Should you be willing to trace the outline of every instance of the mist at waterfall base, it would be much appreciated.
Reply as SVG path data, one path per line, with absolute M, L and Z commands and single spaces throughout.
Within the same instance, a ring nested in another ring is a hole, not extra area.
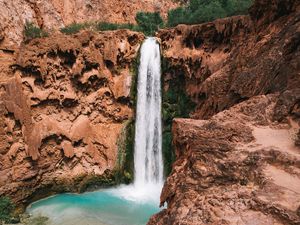
M 160 211 L 159 204 L 159 198 L 163 183 L 163 164 L 161 148 L 162 144 L 161 131 L 161 83 L 160 52 L 159 45 L 155 38 L 147 38 L 142 45 L 140 50 L 141 54 L 138 78 L 138 92 L 136 113 L 135 136 L 134 163 L 135 176 L 133 185 L 122 185 L 118 187 L 79 194 L 61 194 L 35 202 L 26 209 L 33 217 L 38 216 L 45 216 L 49 218 L 48 224 L 63 225 L 92 225 L 96 224 L 119 225 L 137 225 L 146 224 L 151 215 Z

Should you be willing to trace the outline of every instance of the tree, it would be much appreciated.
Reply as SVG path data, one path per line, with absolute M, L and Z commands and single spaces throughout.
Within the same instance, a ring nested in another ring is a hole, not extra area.
M 154 34 L 157 30 L 163 26 L 163 21 L 158 11 L 153 13 L 149 12 L 138 12 L 136 15 L 135 19 L 138 25 L 139 32 L 140 31 L 141 31 L 146 35 L 150 35 L 148 36 L 154 35 Z
M 14 205 L 8 197 L 0 197 L 0 221 L 8 223 L 11 221 L 12 213 L 15 207 Z

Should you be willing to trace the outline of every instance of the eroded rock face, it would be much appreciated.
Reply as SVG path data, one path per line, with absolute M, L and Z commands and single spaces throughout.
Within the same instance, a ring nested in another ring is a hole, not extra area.
M 165 183 L 161 196 L 161 205 L 167 202 L 167 208 L 152 217 L 148 224 L 179 224 L 300 224 L 300 182 L 299 163 L 300 157 L 299 138 L 300 116 L 299 112 L 300 102 L 299 90 L 300 84 L 299 30 L 300 26 L 299 1 L 256 0 L 250 11 L 250 16 L 237 16 L 199 25 L 191 26 L 180 25 L 173 29 L 162 30 L 159 35 L 162 41 L 163 53 L 169 70 L 164 74 L 165 88 L 168 88 L 168 81 L 180 76 L 184 78 L 186 92 L 198 106 L 192 114 L 192 119 L 174 119 L 172 129 L 176 158 L 172 171 Z
M 289 4 L 282 1 L 275 1 L 256 1 L 250 12 L 252 19 L 248 16 L 239 16 L 222 19 L 212 22 L 193 26 L 181 25 L 173 29 L 162 30 L 159 34 L 162 41 L 163 54 L 169 65 L 168 71 L 166 76 L 175 77 L 182 75 L 185 77 L 185 84 L 187 93 L 198 106 L 192 116 L 194 119 L 208 118 L 217 113 L 251 97 L 262 94 L 282 92 L 287 89 L 291 90 L 300 87 L 298 76 L 300 67 L 299 46 L 300 18 L 299 1 L 289 1 Z M 287 9 L 283 10 L 281 4 Z
M 174 119 L 173 126 L 174 144 L 176 152 L 176 161 L 173 165 L 172 173 L 167 179 L 161 195 L 161 204 L 167 203 L 169 207 L 151 218 L 149 224 L 299 224 L 300 218 L 298 214 L 300 198 L 300 176 L 299 172 L 300 148 L 295 145 L 293 137 L 300 127 L 292 125 L 300 121 L 299 117 L 289 118 L 290 122 L 286 123 L 273 122 L 273 117 L 278 99 L 278 95 L 257 96 L 252 98 L 229 109 L 219 113 L 208 120 Z
M 30 199 L 32 193 L 42 191 L 54 192 L 58 189 L 76 191 L 80 190 L 82 178 L 90 176 L 100 176 L 111 173 L 116 166 L 118 150 L 117 141 L 125 122 L 132 118 L 133 114 L 130 92 L 133 74 L 132 69 L 140 45 L 144 37 L 141 33 L 121 31 L 97 33 L 85 32 L 73 36 L 57 35 L 50 38 L 36 39 L 25 45 L 15 54 L 15 62 L 6 70 L 13 74 L 1 81 L 0 106 L 1 122 L 0 135 L 1 139 L 0 166 L 0 194 L 8 195 L 18 202 Z
M 53 31 L 75 22 L 86 22 L 101 21 L 117 23 L 134 23 L 136 13 L 140 11 L 160 11 L 165 18 L 168 10 L 178 5 L 176 2 L 169 0 L 156 1 L 148 0 L 135 0 L 125 1 L 113 0 L 115 1 L 107 0 L 96 1 L 94 0 L 51 0 L 16 0 L 12 1 L 0 0 L 0 47 L 9 47 L 13 45 L 19 45 L 23 39 L 23 31 L 26 20 L 33 22 L 41 28 L 48 30 Z

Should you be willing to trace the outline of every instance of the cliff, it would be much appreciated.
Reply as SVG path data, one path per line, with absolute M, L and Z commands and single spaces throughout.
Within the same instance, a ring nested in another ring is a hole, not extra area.
M 145 36 L 139 33 L 122 30 L 120 31 L 96 33 L 86 31 L 74 36 L 56 35 L 49 38 L 35 39 L 26 44 L 22 44 L 21 48 L 14 53 L 6 53 L 6 63 L 1 64 L 4 69 L 0 84 L 0 111 L 1 117 L 0 140 L 0 194 L 11 196 L 15 202 L 24 203 L 56 192 L 67 191 L 82 191 L 94 180 L 103 181 L 103 185 L 109 185 L 113 178 L 113 174 L 118 165 L 118 144 L 127 123 L 133 116 L 133 105 L 131 88 L 135 75 L 133 69 L 139 47 Z
M 182 78 L 186 92 L 197 106 L 191 114 L 192 119 L 173 119 L 172 132 L 176 158 L 172 171 L 165 183 L 161 196 L 161 205 L 167 202 L 167 208 L 151 218 L 149 224 L 300 224 L 300 175 L 299 170 L 300 150 L 299 146 L 300 120 L 300 80 L 299 76 L 300 66 L 299 48 L 300 32 L 300 6 L 299 1 L 266 0 L 262 1 L 256 0 L 250 11 L 250 16 L 239 16 L 217 20 L 213 22 L 191 26 L 181 25 L 174 28 L 160 31 L 164 58 L 167 63 L 164 76 L 166 90 L 172 80 Z
M 291 1 L 289 6 L 276 1 L 264 1 L 264 4 L 257 1 L 252 7 L 250 16 L 238 16 L 217 20 L 213 22 L 197 25 L 180 25 L 173 29 L 161 30 L 158 35 L 162 41 L 163 55 L 168 64 L 166 78 L 184 76 L 186 92 L 198 106 L 192 116 L 194 118 L 207 118 L 242 101 L 257 95 L 279 92 L 300 87 L 299 80 L 295 78 L 299 72 L 298 63 L 299 25 L 298 21 L 299 13 L 299 6 L 296 1 Z M 276 8 L 276 6 L 288 7 L 288 9 Z M 264 14 L 262 18 L 257 14 Z M 274 18 L 271 23 L 269 18 Z
M 168 10 L 178 5 L 179 4 L 169 0 L 156 1 L 148 0 L 132 0 L 128 1 L 114 0 L 103 0 L 99 1 L 89 0 L 24 0 L 16 0 L 10 1 L 0 0 L 0 48 L 11 48 L 11 46 L 19 45 L 23 39 L 23 31 L 26 20 L 33 22 L 41 28 L 52 32 L 72 23 L 77 22 L 75 23 L 102 21 L 116 23 L 134 23 L 136 13 L 140 11 L 150 11 L 148 12 L 159 11 L 165 18 Z

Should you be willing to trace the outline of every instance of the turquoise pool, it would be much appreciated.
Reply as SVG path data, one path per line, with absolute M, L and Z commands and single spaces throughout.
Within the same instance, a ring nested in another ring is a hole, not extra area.
M 49 218 L 49 224 L 54 225 L 124 225 L 139 225 L 146 224 L 150 217 L 150 216 L 162 210 L 158 207 L 157 193 L 151 193 L 151 188 L 147 190 L 149 198 L 140 198 L 137 192 L 131 187 L 128 186 L 115 189 L 107 189 L 80 194 L 60 194 L 36 202 L 32 204 L 27 208 L 27 212 L 34 216 L 45 216 Z M 143 192 L 140 196 L 144 196 Z

